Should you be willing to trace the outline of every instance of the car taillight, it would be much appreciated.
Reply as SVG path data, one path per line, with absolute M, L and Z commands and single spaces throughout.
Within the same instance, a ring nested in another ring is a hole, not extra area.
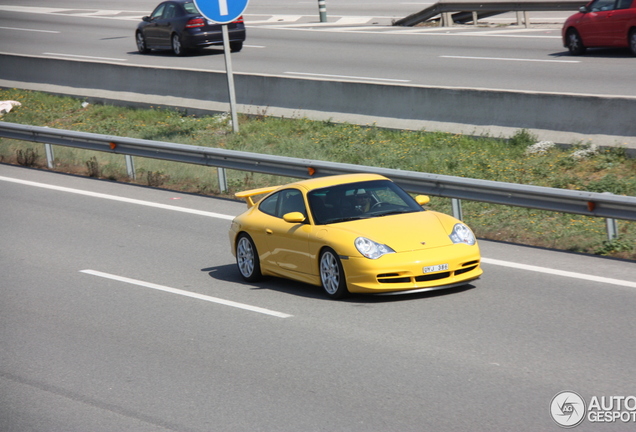
M 244 23 L 244 19 L 243 16 L 239 16 L 236 20 L 232 21 L 232 23 Z
M 188 28 L 202 27 L 206 25 L 205 22 L 206 21 L 202 18 L 195 18 L 191 19 L 187 22 L 185 27 Z

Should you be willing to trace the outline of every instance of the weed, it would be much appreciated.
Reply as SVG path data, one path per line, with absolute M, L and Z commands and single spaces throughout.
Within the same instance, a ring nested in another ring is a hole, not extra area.
M 159 187 L 163 185 L 170 177 L 161 171 L 157 172 L 151 171 L 147 171 L 146 176 L 147 184 L 152 187 Z
M 514 134 L 508 141 L 509 145 L 514 146 L 527 147 L 537 142 L 537 137 L 531 133 L 526 129 L 521 129 Z
M 593 254 L 600 255 L 610 255 L 622 252 L 633 252 L 635 247 L 634 242 L 623 239 L 618 238 L 610 241 L 604 241 L 601 247 L 595 250 Z
M 31 148 L 25 149 L 18 149 L 16 152 L 17 164 L 27 167 L 32 167 L 36 165 L 39 155 L 35 150 Z
M 94 156 L 85 162 L 87 169 L 87 173 L 89 177 L 98 178 L 100 175 L 100 169 L 99 164 L 96 157 Z

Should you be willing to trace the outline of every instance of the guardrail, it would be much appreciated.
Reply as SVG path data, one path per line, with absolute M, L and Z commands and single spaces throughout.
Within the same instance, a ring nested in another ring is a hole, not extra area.
M 129 164 L 129 175 L 133 176 L 132 156 L 151 158 L 163 160 L 298 178 L 306 178 L 351 173 L 377 173 L 390 178 L 409 192 L 450 198 L 454 199 L 453 212 L 461 220 L 461 208 L 459 203 L 461 199 L 598 217 L 608 218 L 608 238 L 616 237 L 615 219 L 636 220 L 636 197 L 517 184 L 367 166 L 252 153 L 246 152 L 89 133 L 10 123 L 0 121 L 0 137 L 42 143 L 48 147 L 46 152 L 51 167 L 53 156 L 51 145 L 57 145 L 125 155 Z M 221 190 L 224 190 L 224 179 L 220 177 Z
M 581 6 L 585 6 L 588 2 L 584 0 L 573 0 L 541 1 L 523 0 L 513 1 L 505 0 L 501 1 L 492 0 L 485 2 L 467 2 L 441 1 L 418 12 L 396 21 L 394 26 L 412 26 L 428 20 L 440 14 L 440 26 L 451 26 L 453 22 L 462 23 L 472 21 L 475 25 L 478 19 L 498 14 L 515 11 L 519 12 L 542 11 L 559 11 L 578 10 Z M 526 15 L 525 19 L 526 25 L 529 23 Z M 452 13 L 452 17 L 448 16 Z

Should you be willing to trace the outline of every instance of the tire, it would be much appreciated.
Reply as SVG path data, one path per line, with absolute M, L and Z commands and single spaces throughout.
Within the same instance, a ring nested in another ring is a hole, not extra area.
M 629 34 L 629 47 L 633 55 L 636 56 L 636 29 L 632 29 Z
M 230 42 L 230 51 L 233 52 L 240 52 L 243 46 L 243 42 L 239 42 Z
M 253 241 L 249 235 L 241 232 L 236 243 L 236 260 L 238 269 L 243 279 L 249 282 L 256 282 L 262 278 L 258 253 Z
M 349 293 L 347 289 L 345 275 L 340 259 L 334 250 L 330 248 L 325 248 L 320 255 L 319 264 L 319 270 L 321 282 L 323 288 L 328 297 L 332 299 L 340 299 L 348 295 Z
M 175 33 L 175 34 L 172 35 L 171 40 L 171 45 L 173 53 L 177 56 L 182 56 L 185 54 L 185 50 L 180 40 L 179 35 Z
M 571 55 L 581 55 L 585 53 L 586 49 L 580 36 L 577 30 L 573 29 L 569 29 L 566 34 L 566 39 L 567 47 Z
M 136 34 L 136 42 L 137 48 L 139 53 L 144 54 L 150 53 L 150 49 L 148 49 L 145 38 L 142 33 L 142 32 L 138 31 Z

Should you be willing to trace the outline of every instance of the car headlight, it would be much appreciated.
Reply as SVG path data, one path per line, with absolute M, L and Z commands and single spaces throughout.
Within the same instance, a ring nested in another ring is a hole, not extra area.
M 396 253 L 393 249 L 386 245 L 375 242 L 367 238 L 363 237 L 358 237 L 354 242 L 357 249 L 361 254 L 367 258 L 372 259 L 376 259 L 386 254 L 391 253 Z
M 476 239 L 469 227 L 462 223 L 457 223 L 453 228 L 452 232 L 449 236 L 453 243 L 464 243 L 468 245 L 475 245 Z

